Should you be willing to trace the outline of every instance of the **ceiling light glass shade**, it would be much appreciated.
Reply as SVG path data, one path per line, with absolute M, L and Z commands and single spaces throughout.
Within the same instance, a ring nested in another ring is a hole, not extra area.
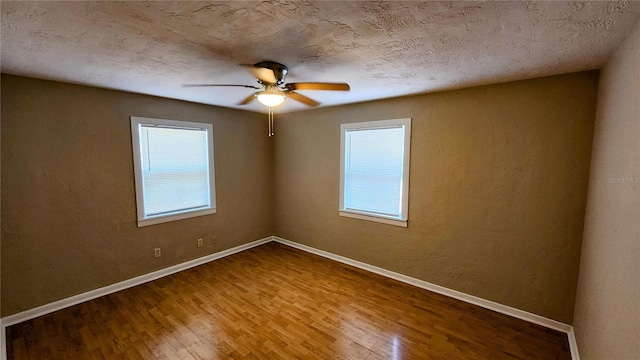
M 270 107 L 274 107 L 282 104 L 286 96 L 281 92 L 277 90 L 266 88 L 268 89 L 257 94 L 258 101 L 265 105 Z

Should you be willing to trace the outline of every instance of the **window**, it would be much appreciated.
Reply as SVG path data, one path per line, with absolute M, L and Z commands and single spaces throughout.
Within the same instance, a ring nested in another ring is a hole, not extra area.
M 138 227 L 215 213 L 216 209 L 213 143 L 213 128 L 212 124 L 145 118 L 131 116 L 131 122 L 137 207 Z
M 408 204 L 411 118 L 345 124 L 341 124 L 341 171 L 340 204 L 339 215 L 361 219 L 380 222 L 398 226 L 407 227 Z

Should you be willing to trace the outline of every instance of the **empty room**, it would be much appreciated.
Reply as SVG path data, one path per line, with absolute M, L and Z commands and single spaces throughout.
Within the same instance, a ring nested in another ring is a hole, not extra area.
M 104 1 L 1 1 L 0 339 L 0 359 L 390 359 L 533 359 L 640 360 L 640 1 L 268 1 Z

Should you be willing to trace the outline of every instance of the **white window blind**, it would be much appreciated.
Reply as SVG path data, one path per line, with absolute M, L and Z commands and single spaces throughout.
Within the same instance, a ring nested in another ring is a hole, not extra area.
M 371 212 L 396 217 L 400 217 L 401 205 L 400 196 L 402 184 L 403 158 L 403 128 L 398 128 L 352 130 L 346 132 L 345 199 L 345 209 L 365 210 Z
M 342 153 L 341 206 L 340 211 L 404 221 L 406 221 L 408 181 L 409 137 L 410 119 L 399 119 L 374 122 L 347 124 L 342 124 Z
M 157 119 L 136 118 L 132 117 L 132 134 L 134 138 L 134 154 L 136 169 L 136 186 L 138 205 L 138 220 L 139 226 L 168 221 L 215 212 L 215 202 L 213 182 L 213 167 L 212 126 L 208 124 L 191 123 Z

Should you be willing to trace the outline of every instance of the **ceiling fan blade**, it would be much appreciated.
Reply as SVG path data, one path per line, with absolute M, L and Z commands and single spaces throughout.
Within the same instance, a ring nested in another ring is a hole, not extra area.
M 237 104 L 240 105 L 245 105 L 249 103 L 255 99 L 255 94 L 256 93 L 252 94 Z
M 277 80 L 273 70 L 269 69 L 270 68 L 259 67 L 252 65 L 247 65 L 243 64 L 242 66 L 246 67 L 250 70 L 254 77 L 264 83 L 269 84 L 276 84 Z
M 318 106 L 320 103 L 308 97 L 298 93 L 291 91 L 286 93 L 287 97 L 312 107 Z
M 286 84 L 286 88 L 290 90 L 319 90 L 342 91 L 350 91 L 350 86 L 346 83 L 329 83 L 307 82 L 302 82 L 298 83 L 290 83 Z
M 250 85 L 246 85 L 226 84 L 184 84 L 183 87 L 242 87 L 249 88 L 260 89 L 262 88 L 258 87 Z

